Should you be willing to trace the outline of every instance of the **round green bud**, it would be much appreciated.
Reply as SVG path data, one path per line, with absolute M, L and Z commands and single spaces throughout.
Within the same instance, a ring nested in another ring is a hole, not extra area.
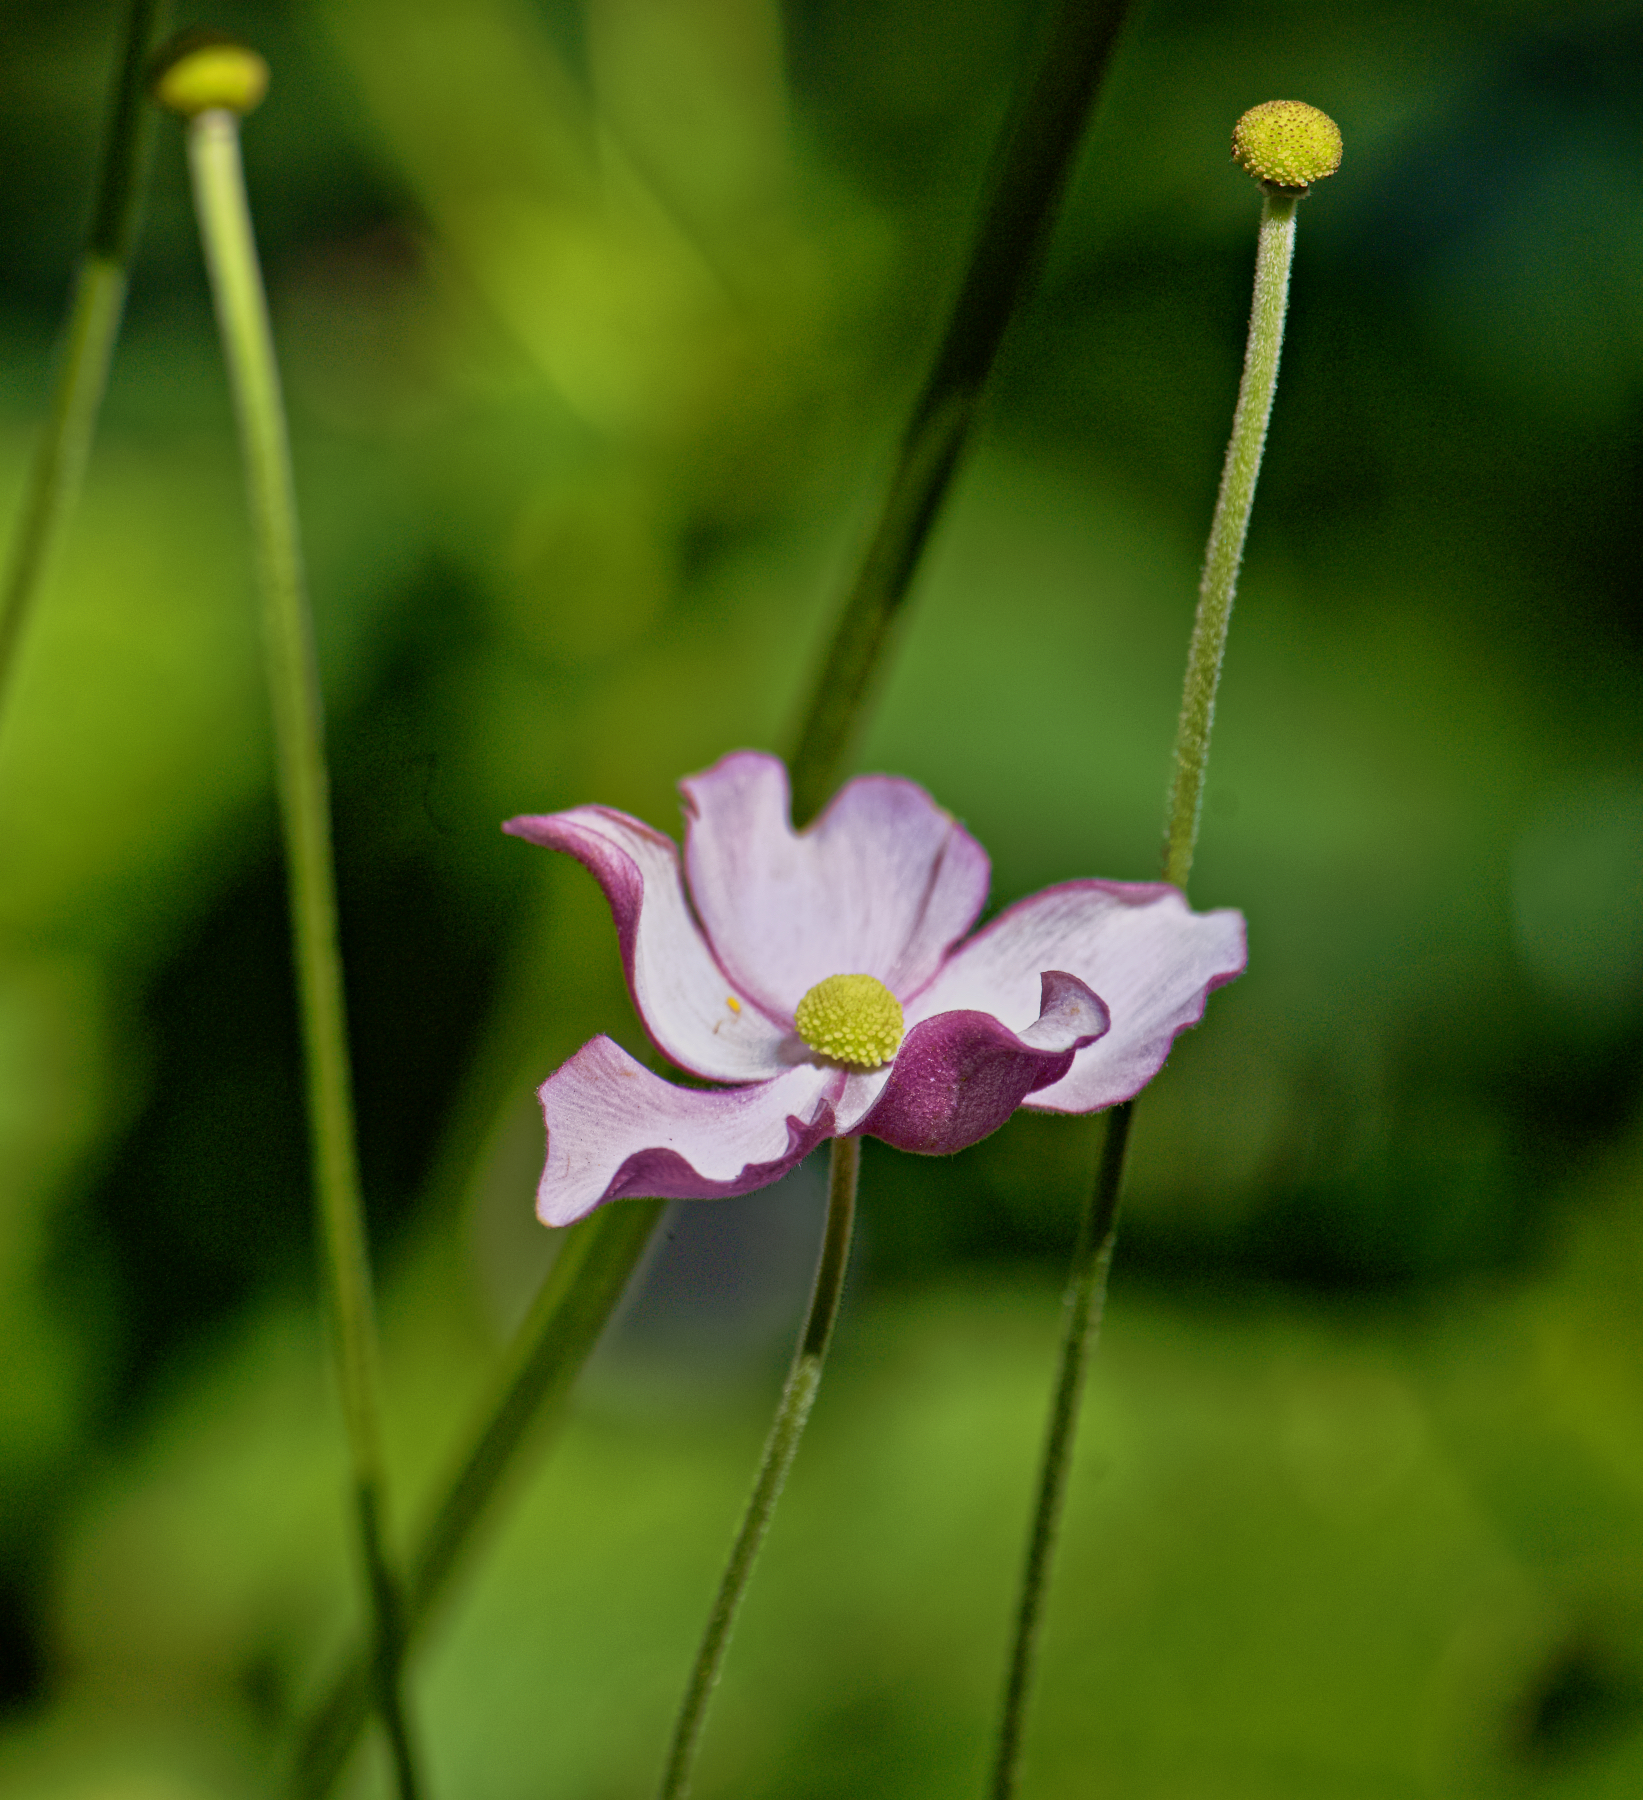
M 150 86 L 154 99 L 170 110 L 188 118 L 211 110 L 225 110 L 241 116 L 254 110 L 264 98 L 270 77 L 267 61 L 247 46 L 221 33 L 194 30 L 182 33 L 157 54 L 151 66 Z
M 900 1003 L 883 983 L 867 974 L 836 974 L 813 986 L 800 1001 L 793 1017 L 798 1034 L 809 1047 L 836 1060 L 863 1069 L 877 1068 L 894 1056 L 906 1031 Z
M 1235 125 L 1232 140 L 1233 159 L 1263 184 L 1303 194 L 1311 184 L 1334 173 L 1342 160 L 1342 136 L 1336 123 L 1322 111 L 1299 101 L 1270 101 L 1246 111 Z

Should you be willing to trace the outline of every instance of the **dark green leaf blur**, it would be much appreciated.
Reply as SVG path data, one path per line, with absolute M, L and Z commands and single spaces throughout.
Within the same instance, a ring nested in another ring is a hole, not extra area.
M 1232 121 L 1260 100 L 1303 98 L 1340 121 L 1344 167 L 1302 205 L 1288 342 L 1226 666 L 1193 899 L 1246 910 L 1252 961 L 1140 1102 L 1106 1336 L 1094 1368 L 1028 1748 L 1026 1800 L 1573 1800 L 1643 1793 L 1643 532 L 1643 25 L 1614 4 L 1155 1 L 1131 22 L 1039 283 L 1010 335 L 977 441 L 937 532 L 859 764 L 923 781 L 992 852 L 995 904 L 1077 874 L 1152 879 L 1195 580 L 1238 380 L 1259 196 L 1227 154 Z M 178 15 L 251 38 L 274 68 L 244 145 L 288 389 L 327 699 L 362 1148 L 381 1290 L 398 1526 L 407 1527 L 552 1252 L 533 1217 L 536 1082 L 597 1030 L 642 1051 L 604 906 L 582 870 L 500 834 L 503 817 L 599 800 L 676 829 L 675 780 L 737 745 L 784 747 L 952 293 L 1008 99 L 1047 7 L 1032 0 L 246 0 Z M 244 499 L 175 122 L 161 120 L 128 320 L 82 506 L 25 644 L 0 750 L 0 1793 L 63 1800 L 207 1800 L 261 1792 L 359 1607 L 344 1519 L 344 1444 L 316 1317 L 300 1075 Z M 732 1650 L 700 1766 L 700 1800 L 944 1800 L 981 1793 L 1072 1234 L 1102 1125 L 1025 1116 L 955 1160 L 866 1152 L 860 1250 L 831 1372 Z M 818 1170 L 762 1195 L 676 1209 L 648 1275 L 595 1360 L 555 1455 L 530 1465 L 413 1683 L 439 1800 L 612 1800 L 647 1792 L 797 1325 L 822 1207 Z M 110 0 L 36 0 L 0 9 L 0 528 L 9 531 L 46 398 L 125 8 Z M 375 1746 L 348 1792 L 387 1793 Z

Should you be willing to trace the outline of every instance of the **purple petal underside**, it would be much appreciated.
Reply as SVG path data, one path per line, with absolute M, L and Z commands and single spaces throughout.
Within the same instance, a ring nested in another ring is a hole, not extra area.
M 606 1036 L 595 1037 L 548 1078 L 539 1091 L 547 1132 L 547 1157 L 538 1193 L 538 1217 L 552 1227 L 572 1223 L 605 1202 L 627 1198 L 717 1198 L 749 1192 L 779 1180 L 835 1129 L 835 1105 L 846 1078 L 838 1068 L 801 1063 L 774 1080 L 739 1088 L 691 1089 L 673 1086 L 641 1065 Z
M 1108 1009 L 1083 981 L 1062 971 L 1049 970 L 1041 975 L 1041 1006 L 1038 1020 L 1018 1035 L 989 1012 L 970 1010 L 944 1011 L 916 1025 L 903 1043 L 880 1095 L 858 1124 L 841 1117 L 840 1128 L 879 1137 L 902 1150 L 946 1155 L 976 1142 L 1001 1126 L 1033 1091 L 1061 1080 L 1072 1066 L 1075 1051 L 1098 1040 L 1108 1029 Z
M 1242 915 L 1232 909 L 1194 914 L 1177 888 L 1162 884 L 1074 881 L 1044 890 L 1009 908 L 957 952 L 909 1011 L 909 1022 L 952 1008 L 981 1007 L 1010 1025 L 1030 1018 L 1040 969 L 1066 969 L 1101 995 L 1111 1014 L 1111 1030 L 1077 1053 L 1066 1075 L 1033 1091 L 1023 1103 L 1033 1109 L 1078 1113 L 1109 1107 L 1134 1096 L 1162 1068 L 1177 1034 L 1201 1019 L 1209 993 L 1243 973 L 1248 952 Z
M 513 818 L 502 829 L 521 838 L 575 856 L 594 874 L 612 910 L 630 994 L 647 1031 L 660 1050 L 682 1068 L 703 1078 L 732 1082 L 766 1080 L 790 1067 L 791 1030 L 748 1005 L 720 966 L 690 913 L 675 843 L 643 822 L 607 807 L 587 806 L 556 814 Z
M 988 857 L 975 840 L 916 783 L 888 776 L 861 777 L 849 782 L 812 826 L 797 834 L 791 829 L 787 772 L 776 757 L 744 750 L 681 783 L 687 814 L 685 858 L 692 900 L 712 948 L 736 983 L 785 1023 L 804 994 L 821 979 L 840 973 L 872 974 L 904 1001 L 928 982 L 982 909 L 989 881 Z

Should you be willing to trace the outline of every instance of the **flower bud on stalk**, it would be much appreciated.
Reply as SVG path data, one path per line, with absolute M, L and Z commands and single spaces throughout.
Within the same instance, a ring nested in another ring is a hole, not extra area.
M 1298 101 L 1272 101 L 1251 109 L 1238 120 L 1232 139 L 1233 159 L 1262 185 L 1263 197 L 1250 328 L 1244 370 L 1206 554 L 1184 686 L 1166 828 L 1165 880 L 1184 891 L 1193 860 L 1217 689 L 1232 604 L 1276 382 L 1293 248 L 1296 202 L 1341 164 L 1342 134 L 1327 114 Z M 1127 1101 L 1114 1108 L 1091 1197 L 1084 1212 L 1067 1291 L 1065 1329 L 1020 1592 L 991 1790 L 991 1800 L 1014 1800 L 1019 1779 L 1027 1705 L 1033 1681 L 1038 1633 L 1054 1550 L 1086 1369 L 1099 1328 L 1121 1194 L 1132 1104 Z
M 1233 131 L 1232 158 L 1258 181 L 1299 197 L 1308 193 L 1311 184 L 1335 173 L 1342 159 L 1342 138 L 1336 123 L 1320 110 L 1298 101 L 1269 101 L 1242 114 Z
M 191 183 L 238 424 L 255 548 L 304 1049 L 319 1244 L 350 1453 L 359 1539 L 373 1625 L 375 1700 L 389 1740 L 399 1800 L 415 1800 L 421 1788 L 401 1691 L 405 1633 L 400 1581 L 385 1545 L 386 1495 L 372 1279 L 360 1191 L 336 902 L 322 707 L 281 387 L 241 162 L 238 121 L 260 104 L 268 88 L 269 66 L 254 50 L 217 32 L 193 31 L 174 39 L 151 64 L 151 92 L 159 103 L 187 120 Z
M 189 120 L 207 111 L 222 110 L 242 117 L 257 109 L 266 95 L 270 73 L 266 61 L 248 46 L 220 32 L 197 28 L 181 34 L 159 52 L 151 67 L 151 91 L 157 103 Z
M 1166 832 L 1165 879 L 1184 889 L 1193 859 L 1222 657 L 1276 383 L 1285 320 L 1298 200 L 1340 166 L 1343 139 L 1334 121 L 1317 109 L 1299 101 L 1271 101 L 1250 109 L 1237 121 L 1232 138 L 1232 158 L 1261 184 L 1263 195 L 1252 309 L 1243 375 L 1206 554 L 1177 735 Z

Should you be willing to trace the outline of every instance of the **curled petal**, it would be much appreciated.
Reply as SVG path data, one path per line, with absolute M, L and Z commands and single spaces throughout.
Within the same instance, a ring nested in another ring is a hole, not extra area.
M 719 964 L 689 911 L 675 843 L 643 822 L 610 808 L 587 806 L 556 814 L 518 817 L 505 823 L 504 831 L 578 858 L 596 877 L 612 910 L 630 994 L 648 1034 L 667 1057 L 694 1075 L 729 1082 L 764 1080 L 787 1069 L 791 1030 L 747 1004 Z
M 1040 1017 L 1019 1035 L 990 1013 L 971 1010 L 944 1011 L 916 1025 L 901 1047 L 881 1094 L 858 1124 L 841 1117 L 839 1129 L 876 1136 L 901 1149 L 933 1154 L 954 1153 L 996 1130 L 1033 1091 L 1061 1080 L 1072 1066 L 1075 1052 L 1099 1039 L 1108 1029 L 1108 1012 L 1100 997 L 1074 976 L 1053 970 L 1042 973 Z
M 840 1069 L 804 1063 L 769 1081 L 744 1087 L 712 1090 L 676 1087 L 645 1068 L 608 1038 L 592 1039 L 550 1077 L 539 1090 L 547 1132 L 547 1159 L 538 1192 L 538 1215 L 546 1225 L 568 1225 L 607 1201 L 628 1198 L 718 1198 L 748 1192 L 779 1180 L 822 1140 L 835 1134 L 835 1104 L 845 1079 Z
M 737 983 L 785 1022 L 808 989 L 834 973 L 872 974 L 904 1001 L 929 981 L 982 909 L 989 881 L 989 861 L 977 842 L 916 783 L 875 775 L 850 781 L 813 825 L 796 834 L 791 826 L 787 774 L 779 759 L 756 752 L 737 752 L 681 784 L 687 808 L 686 861 L 692 898 L 712 948 Z
M 1007 1023 L 1023 1018 L 1037 971 L 1050 966 L 1069 971 L 1101 994 L 1111 1012 L 1111 1029 L 1098 1041 L 1080 1049 L 1066 1075 L 1036 1090 L 1023 1103 L 1035 1109 L 1071 1112 L 1094 1111 L 1133 1097 L 1161 1068 L 1178 1033 L 1201 1019 L 1209 993 L 1242 973 L 1247 960 L 1244 920 L 1235 910 L 1193 914 L 1178 889 L 1165 885 L 1075 881 L 1045 890 L 1009 908 L 957 953 L 909 1012 L 918 1018 L 948 1006 L 985 1007 Z

